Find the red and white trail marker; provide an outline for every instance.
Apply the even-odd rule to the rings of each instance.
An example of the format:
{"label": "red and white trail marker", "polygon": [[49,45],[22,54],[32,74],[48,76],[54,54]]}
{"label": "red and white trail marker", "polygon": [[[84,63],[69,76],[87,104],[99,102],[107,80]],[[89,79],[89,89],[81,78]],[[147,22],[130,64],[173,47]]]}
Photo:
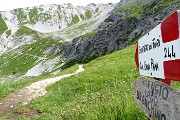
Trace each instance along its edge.
{"label": "red and white trail marker", "polygon": [[164,79],[164,80],[165,81],[161,80],[166,83],[170,83],[171,80],[180,81],[180,12],[178,9],[160,24],[153,29],[147,34],[140,39],[138,40],[138,44],[136,50],[135,58],[137,66],[141,75],[145,76],[149,76],[157,78]]}

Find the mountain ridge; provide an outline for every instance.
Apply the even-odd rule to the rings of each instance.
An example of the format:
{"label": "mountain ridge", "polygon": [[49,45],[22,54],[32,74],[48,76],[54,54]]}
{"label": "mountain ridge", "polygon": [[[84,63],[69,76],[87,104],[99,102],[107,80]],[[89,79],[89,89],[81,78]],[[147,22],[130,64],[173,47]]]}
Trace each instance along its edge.
{"label": "mountain ridge", "polygon": [[10,21],[17,26],[24,26],[24,25],[32,29],[36,30],[40,32],[52,32],[60,30],[77,23],[82,21],[87,20],[100,14],[104,11],[102,10],[111,11],[114,7],[114,5],[113,4],[109,5],[111,4],[90,4],[85,7],[75,7],[70,4],[57,5],[53,4],[48,4],[46,5],[42,5],[31,7],[14,9],[14,10],[4,12],[0,12],[4,19]]}

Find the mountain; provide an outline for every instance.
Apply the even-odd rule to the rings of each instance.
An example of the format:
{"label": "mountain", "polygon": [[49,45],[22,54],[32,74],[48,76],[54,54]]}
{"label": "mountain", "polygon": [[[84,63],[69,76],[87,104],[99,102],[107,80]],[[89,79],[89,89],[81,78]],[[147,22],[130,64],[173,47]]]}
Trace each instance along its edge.
{"label": "mountain", "polygon": [[2,76],[0,79],[8,79],[11,73],[13,77],[22,78],[28,76],[38,76],[42,74],[47,72],[53,74],[58,73],[61,69],[64,64],[64,58],[61,57],[62,53],[60,52],[64,45],[66,44],[74,38],[84,34],[92,31],[96,29],[100,24],[102,22],[109,16],[109,12],[113,10],[115,5],[113,4],[99,4],[97,5],[92,3],[84,7],[82,6],[75,7],[70,4],[56,5],[44,5],[27,8],[22,8],[16,9],[9,11],[0,12],[1,27],[0,46],[1,58],[0,63],[1,67],[0,74]]}

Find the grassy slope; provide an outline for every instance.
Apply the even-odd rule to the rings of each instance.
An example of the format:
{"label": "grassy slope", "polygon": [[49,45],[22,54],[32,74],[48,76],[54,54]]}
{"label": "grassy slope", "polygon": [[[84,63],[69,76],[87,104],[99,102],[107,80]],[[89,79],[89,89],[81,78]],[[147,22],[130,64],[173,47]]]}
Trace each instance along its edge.
{"label": "grassy slope", "polygon": [[4,20],[2,18],[0,14],[0,35],[2,35],[8,28]]}
{"label": "grassy slope", "polygon": [[44,38],[36,37],[36,42],[22,46],[14,50],[7,53],[1,55],[0,58],[0,68],[1,66],[0,72],[0,76],[2,77],[12,75],[21,76],[24,74],[31,68],[35,65],[36,65],[38,60],[41,59],[50,59],[56,57],[57,55],[52,56],[50,52],[50,54],[43,54],[43,50],[44,52],[47,48],[53,46],[51,45],[55,45],[61,47],[61,46],[66,43],[63,43],[59,41],[48,38]]}
{"label": "grassy slope", "polygon": [[[21,27],[16,33],[17,36],[30,35],[34,36],[34,38],[36,41],[36,42],[22,46],[14,50],[4,54],[0,55],[0,77],[1,75],[0,82],[0,99],[2,99],[8,95],[9,94],[19,89],[24,87],[33,82],[44,78],[51,77],[47,75],[49,74],[45,74],[39,77],[35,78],[27,78],[20,81],[16,81],[16,79],[23,75],[31,68],[38,63],[36,62],[41,58],[37,58],[39,57],[51,59],[57,56],[57,55],[52,56],[51,54],[43,54],[43,51],[47,49],[49,47],[53,45],[61,46],[66,43],[64,43],[60,42],[60,41],[49,38],[41,38],[37,33],[37,31],[32,30],[26,27]],[[7,82],[1,82],[3,78]],[[21,53],[21,54],[18,52],[19,50]]]}
{"label": "grassy slope", "polygon": [[[96,119],[107,120],[111,119],[132,120],[141,120],[146,119],[144,115],[139,111],[134,102],[133,97],[131,86],[133,82],[139,75],[135,65],[134,59],[135,45],[133,45],[121,51],[116,52],[96,59],[84,65],[85,71],[77,76],[68,78],[61,81],[55,84],[50,86],[47,88],[48,92],[44,97],[40,97],[31,102],[32,108],[37,109],[43,113],[35,119],[46,119],[44,120],[53,119],[77,119],[81,120],[88,119]],[[180,88],[178,84],[172,85]],[[74,69],[74,67],[69,69],[69,70]]]}
{"label": "grassy slope", "polygon": [[[114,53],[97,59],[85,65],[86,71],[78,76],[69,78],[56,84],[49,87],[48,89],[49,93],[45,97],[34,100],[31,105],[33,108],[38,109],[44,113],[38,118],[43,119],[60,119],[64,118],[75,119],[92,119],[90,118],[97,119],[129,119],[145,119],[143,115],[138,110],[135,106],[131,90],[131,82],[137,78],[138,74],[135,68],[133,56],[135,48],[136,47],[132,46],[130,48],[120,51]],[[11,83],[4,84],[0,84],[0,88],[4,88],[0,90],[0,99],[11,92],[15,90],[23,87],[30,83],[28,80],[23,82]],[[168,0],[158,7],[162,8],[169,5],[173,1]],[[136,17],[140,15],[139,10],[136,14],[127,14],[128,17]],[[179,87],[178,83],[172,86]],[[160,8],[154,8],[154,12]]]}
{"label": "grassy slope", "polygon": [[155,0],[150,0],[152,1],[146,4],[142,4],[136,1],[128,3],[124,5],[119,7],[120,8],[116,8],[116,12],[119,12],[124,15],[123,18],[132,17],[136,18],[137,17],[142,16],[147,12],[148,12],[155,15],[160,13],[163,12],[164,8],[165,8],[171,5],[177,3],[175,2],[179,2],[179,0],[166,0],[163,2],[162,2],[158,5],[159,2]]}
{"label": "grassy slope", "polygon": [[[135,64],[134,60],[135,44],[123,50],[115,52],[111,54],[96,59],[84,65],[85,71],[76,76],[71,77],[63,80],[55,84],[51,85],[47,88],[48,92],[44,97],[37,98],[31,102],[30,106],[35,109],[43,113],[39,116],[32,119],[41,119],[45,120],[54,119],[79,119],[77,120],[86,119],[98,119],[107,120],[111,119],[132,120],[141,120],[146,119],[144,115],[139,110],[136,106],[134,102],[132,93],[131,86],[134,80],[139,76]],[[77,69],[77,65],[65,70],[58,75],[66,74],[67,73],[71,73]],[[15,111],[22,111],[27,108],[22,106]],[[22,116],[18,116],[19,119],[27,119],[27,116]],[[180,84],[174,84],[173,86],[180,88]],[[26,85],[30,83],[25,82]],[[42,79],[42,77],[36,79]],[[35,81],[35,79],[30,81]]]}
{"label": "grassy slope", "polygon": [[92,28],[89,27],[92,26],[96,23],[96,20],[92,20],[87,22],[86,22],[80,25],[76,24],[70,27],[68,27],[65,29],[58,32],[58,34],[62,34],[63,35],[68,39],[72,39],[80,36],[84,34],[92,31]]}
{"label": "grassy slope", "polygon": [[115,12],[119,12],[124,15],[123,18],[130,17],[137,17],[142,15],[141,12],[141,11],[143,7],[143,5],[137,2],[131,2],[126,4],[122,6],[121,6],[115,10],[117,11]]}
{"label": "grassy slope", "polygon": [[85,71],[77,76],[71,77],[63,80],[55,84],[48,87],[48,93],[43,97],[38,98],[31,102],[31,106],[35,109],[37,109],[43,113],[36,119],[98,119],[122,119],[124,120],[145,119],[144,115],[137,109],[134,103],[133,96],[131,89],[131,85],[136,78],[138,77],[138,73],[135,66],[134,59],[135,46],[134,45],[125,49],[94,60],[89,63],[84,65]]}

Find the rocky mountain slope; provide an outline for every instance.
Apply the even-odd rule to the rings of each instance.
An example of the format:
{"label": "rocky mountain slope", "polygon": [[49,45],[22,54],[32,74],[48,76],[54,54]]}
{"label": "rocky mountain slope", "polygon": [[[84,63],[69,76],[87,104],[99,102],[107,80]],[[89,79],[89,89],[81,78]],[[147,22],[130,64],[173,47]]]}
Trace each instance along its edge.
{"label": "rocky mountain slope", "polygon": [[89,37],[87,33],[87,37],[83,36],[73,39],[72,42],[64,46],[62,50],[65,51],[63,55],[66,59],[67,63],[65,67],[67,67],[76,63],[80,63],[89,61],[100,56],[116,51],[126,47],[133,43],[135,43],[139,37],[143,35],[153,28],[154,26],[158,24],[158,21],[162,20],[169,15],[174,11],[180,9],[180,2],[177,0],[165,0],[157,1],[153,0],[149,1],[145,0],[142,1],[138,0],[124,0],[119,3],[117,7],[105,21],[105,22],[101,24],[100,29],[90,37]]}

